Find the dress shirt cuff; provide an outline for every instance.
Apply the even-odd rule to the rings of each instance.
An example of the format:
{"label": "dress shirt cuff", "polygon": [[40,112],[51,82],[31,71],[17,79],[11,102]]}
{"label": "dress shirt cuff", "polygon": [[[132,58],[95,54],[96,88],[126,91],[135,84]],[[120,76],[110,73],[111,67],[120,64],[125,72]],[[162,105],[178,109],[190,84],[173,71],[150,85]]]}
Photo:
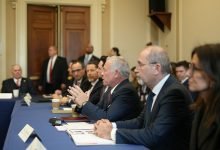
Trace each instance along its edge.
{"label": "dress shirt cuff", "polygon": [[112,142],[113,140],[115,144],[116,142],[116,134],[117,128],[113,128],[111,132],[111,136]]}
{"label": "dress shirt cuff", "polygon": [[117,128],[117,124],[114,122],[113,121],[112,126],[113,128]]}

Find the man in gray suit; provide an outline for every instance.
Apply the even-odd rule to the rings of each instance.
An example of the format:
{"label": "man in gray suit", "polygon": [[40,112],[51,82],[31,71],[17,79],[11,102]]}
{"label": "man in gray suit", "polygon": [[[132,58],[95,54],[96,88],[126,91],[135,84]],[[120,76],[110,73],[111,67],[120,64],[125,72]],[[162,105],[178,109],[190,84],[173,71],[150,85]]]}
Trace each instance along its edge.
{"label": "man in gray suit", "polygon": [[168,56],[165,50],[158,46],[149,46],[144,49],[140,54],[138,59],[138,63],[136,67],[137,76],[140,77],[151,90],[151,91],[147,99],[146,106],[138,117],[134,119],[125,121],[119,121],[115,123],[110,123],[107,119],[99,120],[95,125],[95,134],[100,137],[108,139],[111,139],[117,143],[121,143],[138,144],[143,145],[147,147],[152,150],[185,150],[189,148],[190,131],[191,129],[192,113],[189,108],[190,103],[191,104],[192,100],[189,93],[186,88],[175,79],[170,73],[170,64]]}

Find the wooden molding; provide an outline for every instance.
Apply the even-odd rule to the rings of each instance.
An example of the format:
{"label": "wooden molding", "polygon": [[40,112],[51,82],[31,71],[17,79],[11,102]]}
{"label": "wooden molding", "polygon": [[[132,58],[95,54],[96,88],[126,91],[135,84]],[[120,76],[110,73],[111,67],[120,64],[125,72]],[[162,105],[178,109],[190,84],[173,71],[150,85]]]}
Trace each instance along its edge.
{"label": "wooden molding", "polygon": [[158,26],[163,32],[164,30],[164,26],[167,26],[168,29],[171,30],[171,13],[169,12],[152,12],[149,16]]}

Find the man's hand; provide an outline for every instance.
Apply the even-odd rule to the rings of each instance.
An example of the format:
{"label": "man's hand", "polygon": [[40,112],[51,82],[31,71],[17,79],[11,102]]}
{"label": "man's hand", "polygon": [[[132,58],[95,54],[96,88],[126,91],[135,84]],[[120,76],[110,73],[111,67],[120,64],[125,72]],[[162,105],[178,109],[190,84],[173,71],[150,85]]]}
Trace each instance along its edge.
{"label": "man's hand", "polygon": [[86,93],[83,92],[79,86],[75,85],[73,87],[69,87],[68,92],[71,94],[67,96],[69,97],[69,98],[73,100],[74,103],[80,106],[81,106],[87,101],[88,101],[89,98]]}
{"label": "man's hand", "polygon": [[109,120],[105,119],[104,119],[97,121],[94,125],[94,132],[96,135],[96,136],[107,139],[111,139],[111,133],[113,126],[112,128],[112,124]]}

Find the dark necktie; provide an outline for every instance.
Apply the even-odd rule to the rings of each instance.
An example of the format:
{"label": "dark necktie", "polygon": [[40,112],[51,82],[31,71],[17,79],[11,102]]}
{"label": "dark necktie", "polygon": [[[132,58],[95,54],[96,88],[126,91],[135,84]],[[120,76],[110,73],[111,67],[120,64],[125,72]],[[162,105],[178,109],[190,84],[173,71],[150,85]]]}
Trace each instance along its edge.
{"label": "dark necktie", "polygon": [[107,90],[105,89],[104,88],[103,93],[100,99],[99,106],[104,109],[107,110],[108,107],[110,103],[111,99],[111,89],[109,86]]}
{"label": "dark necktie", "polygon": [[146,105],[146,109],[144,122],[143,126],[144,125],[145,128],[146,124],[147,126],[151,117],[151,109],[153,101],[153,98],[155,95],[151,90],[148,95]]}
{"label": "dark necktie", "polygon": [[145,107],[147,107],[147,111],[150,112],[151,112],[152,102],[153,104],[153,97],[156,95],[151,91],[150,91],[147,98],[147,103],[146,101],[147,106]]}

